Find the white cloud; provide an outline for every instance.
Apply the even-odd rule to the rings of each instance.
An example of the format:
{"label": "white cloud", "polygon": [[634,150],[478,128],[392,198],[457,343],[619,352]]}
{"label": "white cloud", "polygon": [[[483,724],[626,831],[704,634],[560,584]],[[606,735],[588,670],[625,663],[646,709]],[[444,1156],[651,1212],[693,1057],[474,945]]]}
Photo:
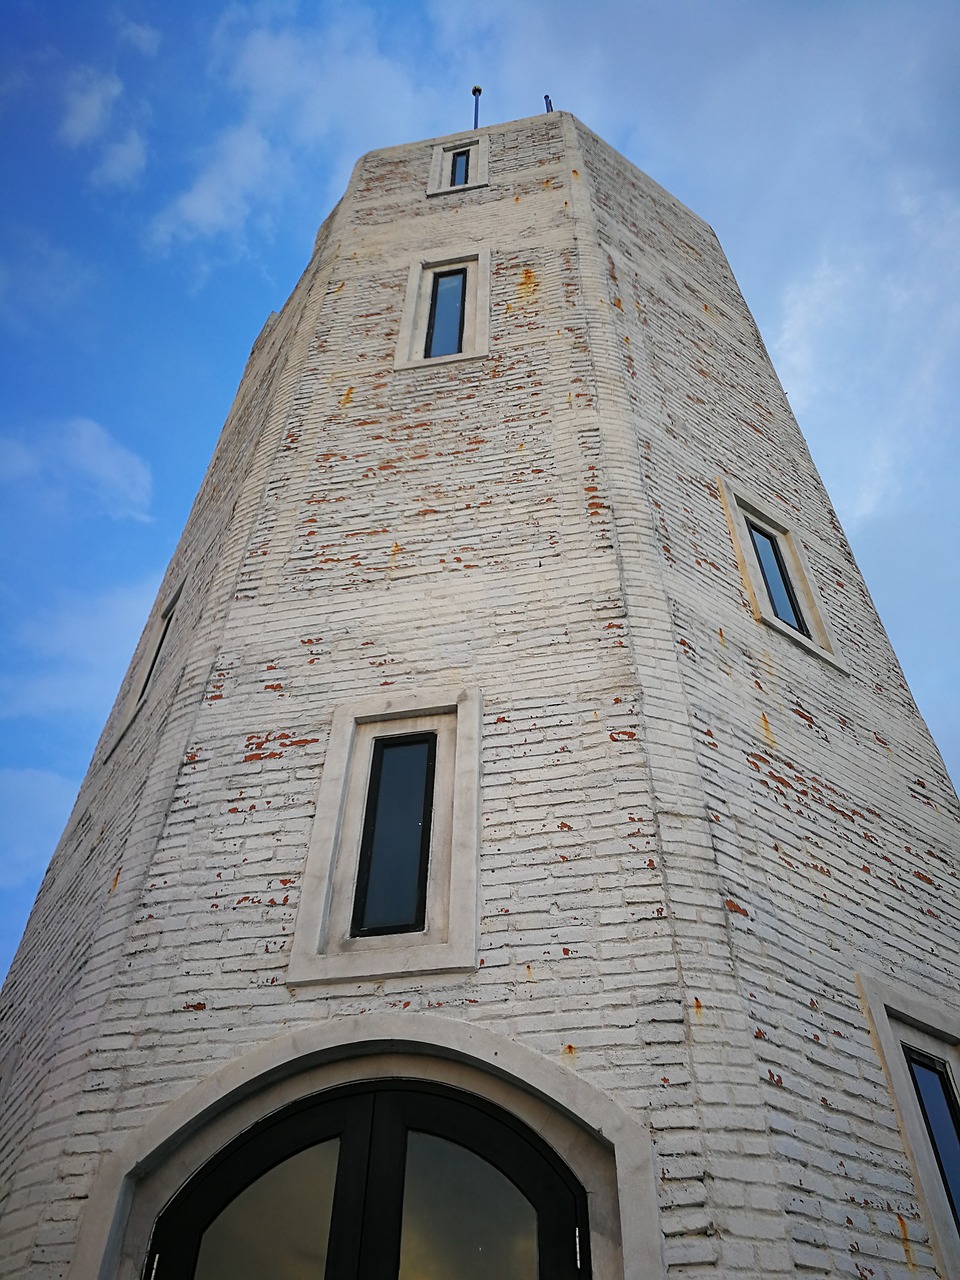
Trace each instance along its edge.
{"label": "white cloud", "polygon": [[45,770],[0,768],[0,810],[4,815],[4,837],[0,852],[0,889],[7,891],[36,880],[47,864],[72,808],[79,784],[76,780]]}
{"label": "white cloud", "polygon": [[249,121],[223,133],[212,149],[206,164],[189,189],[176,198],[170,206],[152,221],[150,237],[153,244],[161,250],[180,238],[185,240],[227,232],[241,232],[254,204],[268,196],[273,187],[271,179],[272,156],[270,144],[253,122]]}
{"label": "white cloud", "polygon": [[137,130],[130,127],[122,138],[104,146],[101,159],[91,176],[95,184],[105,186],[131,186],[143,171],[146,163],[146,146],[144,140]]}
{"label": "white cloud", "polygon": [[848,266],[844,271],[822,260],[812,274],[804,279],[793,281],[787,288],[783,303],[783,320],[775,346],[777,368],[795,411],[800,411],[821,390],[823,373],[819,346],[826,328],[843,318],[846,300],[857,287],[857,270]]}
{"label": "white cloud", "polygon": [[158,574],[136,584],[113,587],[98,593],[61,597],[55,605],[33,611],[9,629],[6,669],[0,675],[0,718],[86,716],[95,723],[103,723],[115,697],[158,588]]}
{"label": "white cloud", "polygon": [[258,25],[250,9],[233,6],[217,30],[212,73],[225,81],[224,102],[236,102],[236,121],[220,133],[202,158],[194,182],[153,219],[150,236],[153,245],[164,249],[176,241],[227,235],[241,238],[249,223],[307,184],[319,185],[317,159],[322,156],[324,176],[341,188],[359,151],[391,141],[383,136],[384,106],[389,103],[388,120],[397,142],[418,136],[430,128],[431,107],[438,99],[439,90],[418,80],[408,58],[381,53],[377,28],[365,8],[355,7],[346,21],[336,15],[320,27],[278,26],[282,19],[275,7],[269,17],[274,25]]}
{"label": "white cloud", "polygon": [[81,68],[73,73],[65,91],[65,110],[60,129],[61,138],[72,147],[96,141],[109,127],[114,104],[123,91],[123,84],[116,75],[100,73],[91,68]]}
{"label": "white cloud", "polygon": [[0,483],[16,483],[20,489],[29,488],[33,497],[51,506],[62,508],[90,504],[95,511],[115,519],[148,520],[152,486],[150,470],[141,458],[115,439],[94,420],[78,417],[43,431],[34,431],[29,439],[0,436]]}
{"label": "white cloud", "polygon": [[960,202],[929,173],[914,168],[908,172],[887,168],[875,187],[845,190],[845,221],[824,227],[824,252],[816,269],[795,276],[782,296],[780,330],[773,347],[775,362],[843,520],[853,528],[907,506],[915,499],[924,464],[951,421],[956,382],[956,353],[960,339]]}
{"label": "white cloud", "polygon": [[152,56],[156,54],[160,46],[161,36],[157,29],[147,24],[126,20],[122,20],[119,24],[118,31],[121,41],[131,46],[145,55]]}

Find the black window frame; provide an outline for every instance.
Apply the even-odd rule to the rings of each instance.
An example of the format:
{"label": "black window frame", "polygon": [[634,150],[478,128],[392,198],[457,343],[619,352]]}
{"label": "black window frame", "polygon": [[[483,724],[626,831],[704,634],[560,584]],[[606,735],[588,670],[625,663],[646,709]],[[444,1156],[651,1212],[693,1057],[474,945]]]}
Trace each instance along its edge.
{"label": "black window frame", "polygon": [[[449,185],[451,189],[469,185],[470,157],[470,148],[464,148],[454,151],[451,156],[450,167],[450,178]],[[457,177],[458,161],[462,161],[462,177]]]}
{"label": "black window frame", "polygon": [[936,1162],[944,1192],[956,1226],[960,1233],[960,1187],[952,1185],[945,1169],[939,1138],[933,1127],[921,1086],[914,1069],[916,1064],[935,1074],[939,1079],[956,1138],[960,1144],[960,1106],[951,1072],[947,1062],[911,1044],[901,1042],[910,1078],[914,1088],[919,1108]]}
{"label": "black window frame", "polygon": [[[430,844],[434,806],[437,742],[437,733],[433,731],[390,735],[374,738],[365,804],[351,926],[351,937],[370,937],[422,931],[425,927]],[[420,829],[420,842],[416,906],[413,919],[405,923],[377,926],[364,925],[376,834],[382,765],[384,753],[392,747],[424,743],[428,746],[424,782],[424,795]]]}
{"label": "black window frame", "polygon": [[[773,614],[780,621],[808,639],[812,638],[782,552],[779,534],[748,518],[746,523],[754,553],[756,557]],[[783,589],[794,615],[794,620],[783,617],[777,606],[776,599],[757,541],[758,536],[766,540],[772,550]]]}
{"label": "black window frame", "polygon": [[342,1087],[303,1099],[264,1119],[234,1139],[191,1176],[158,1216],[144,1263],[141,1280],[190,1280],[194,1275],[204,1231],[233,1199],[277,1164],[319,1142],[338,1137],[339,1153],[325,1276],[322,1280],[395,1280],[400,1258],[403,1191],[407,1133],[414,1131],[446,1139],[468,1149],[504,1174],[532,1204],[537,1214],[538,1280],[591,1280],[589,1217],[586,1191],[568,1167],[534,1131],[491,1102],[447,1085],[389,1079]]}
{"label": "black window frame", "polygon": [[[467,267],[461,266],[445,270],[434,271],[431,286],[431,296],[424,350],[424,359],[435,359],[463,353],[464,326],[467,300]],[[458,331],[456,350],[452,352],[433,353],[433,349],[440,285],[442,280],[451,278],[455,276],[461,277]]]}

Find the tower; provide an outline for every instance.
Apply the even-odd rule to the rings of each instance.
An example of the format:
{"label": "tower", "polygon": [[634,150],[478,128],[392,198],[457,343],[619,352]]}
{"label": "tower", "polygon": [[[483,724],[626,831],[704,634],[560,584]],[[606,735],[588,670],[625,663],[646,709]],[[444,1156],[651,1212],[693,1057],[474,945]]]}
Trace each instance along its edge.
{"label": "tower", "polygon": [[2,1276],[129,1277],[276,1275],[597,1277],[960,1274],[950,1142],[956,1143],[958,801],[914,704],[729,267],[710,229],[566,113],[554,114],[364,156],[290,299],[259,336],[212,463],[41,893],[3,995]]}

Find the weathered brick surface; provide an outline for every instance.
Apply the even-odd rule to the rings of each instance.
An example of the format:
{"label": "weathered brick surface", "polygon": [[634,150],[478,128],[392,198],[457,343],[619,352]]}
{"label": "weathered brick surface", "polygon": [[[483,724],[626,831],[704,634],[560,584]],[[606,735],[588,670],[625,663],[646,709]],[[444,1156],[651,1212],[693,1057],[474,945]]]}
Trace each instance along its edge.
{"label": "weathered brick surface", "polygon": [[[430,142],[364,156],[291,299],[260,337],[157,606],[186,581],[147,699],[118,745],[122,690],[2,996],[4,1041],[19,1047],[4,1115],[0,1276],[62,1276],[98,1161],[159,1108],[223,1063],[288,1028],[356,1013],[408,1009],[484,1025],[568,1066],[649,1120],[656,1145],[665,1264],[679,1275],[903,1274],[905,1222],[916,1276],[935,1274],[908,1164],[854,984],[854,971],[901,975],[936,1000],[957,990],[956,802],[734,280],[710,229],[569,117],[559,113],[490,130],[490,187],[427,200]],[[484,696],[480,968],[472,974],[288,989],[285,972],[333,708],[374,692],[478,684]],[[718,476],[748,485],[796,527],[850,672],[844,675],[753,619],[719,499]],[[410,262],[490,248],[490,355],[479,360],[393,369]]]}

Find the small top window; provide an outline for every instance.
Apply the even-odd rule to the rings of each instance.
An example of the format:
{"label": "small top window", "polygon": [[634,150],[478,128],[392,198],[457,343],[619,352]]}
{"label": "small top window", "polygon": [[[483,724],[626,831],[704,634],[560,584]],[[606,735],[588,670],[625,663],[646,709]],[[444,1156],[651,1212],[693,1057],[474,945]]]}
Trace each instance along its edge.
{"label": "small top window", "polygon": [[475,139],[461,139],[455,142],[438,144],[434,146],[426,194],[430,196],[475,189],[488,185],[489,138],[485,135]]}
{"label": "small top window", "polygon": [[453,152],[450,182],[451,187],[467,185],[469,178],[469,170],[470,150]]}

